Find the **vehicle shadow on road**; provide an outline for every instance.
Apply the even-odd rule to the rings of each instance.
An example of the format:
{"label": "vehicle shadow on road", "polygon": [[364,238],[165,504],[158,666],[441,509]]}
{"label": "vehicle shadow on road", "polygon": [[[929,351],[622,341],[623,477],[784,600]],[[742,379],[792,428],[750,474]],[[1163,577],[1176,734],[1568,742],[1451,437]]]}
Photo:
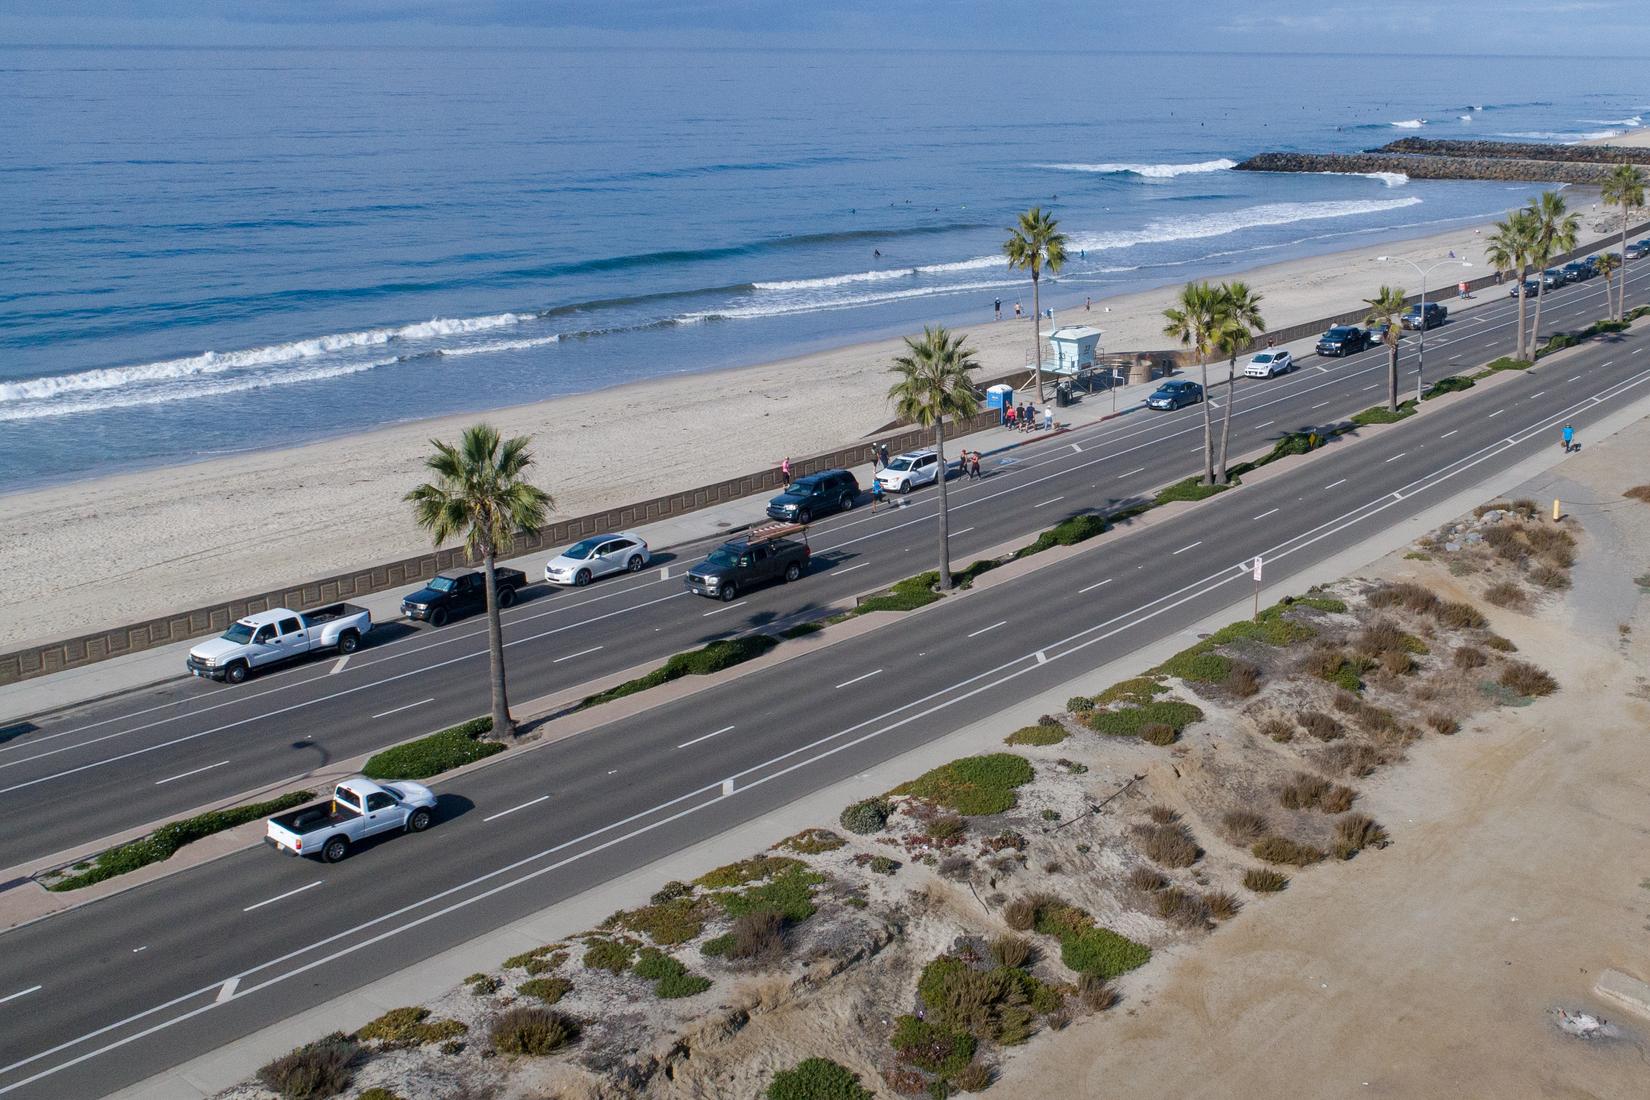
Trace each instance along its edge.
{"label": "vehicle shadow on road", "polygon": [[435,820],[437,824],[449,822],[461,817],[475,809],[475,804],[469,799],[461,795],[448,792],[437,794],[437,804],[435,810]]}

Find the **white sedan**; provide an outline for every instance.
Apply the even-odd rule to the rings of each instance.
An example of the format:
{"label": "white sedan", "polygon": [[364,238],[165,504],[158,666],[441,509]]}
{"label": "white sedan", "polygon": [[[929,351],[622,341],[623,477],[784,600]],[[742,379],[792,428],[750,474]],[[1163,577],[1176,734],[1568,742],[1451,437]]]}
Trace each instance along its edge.
{"label": "white sedan", "polygon": [[1269,378],[1292,371],[1295,366],[1290,351],[1265,351],[1254,355],[1242,371],[1244,377],[1259,378]]}
{"label": "white sedan", "polygon": [[940,467],[936,451],[924,450],[902,454],[895,457],[875,476],[887,492],[909,493],[913,488],[935,482]]}
{"label": "white sedan", "polygon": [[581,541],[548,562],[545,568],[545,580],[552,584],[582,587],[598,577],[613,573],[641,571],[650,559],[648,547],[641,537],[632,533],[603,534]]}

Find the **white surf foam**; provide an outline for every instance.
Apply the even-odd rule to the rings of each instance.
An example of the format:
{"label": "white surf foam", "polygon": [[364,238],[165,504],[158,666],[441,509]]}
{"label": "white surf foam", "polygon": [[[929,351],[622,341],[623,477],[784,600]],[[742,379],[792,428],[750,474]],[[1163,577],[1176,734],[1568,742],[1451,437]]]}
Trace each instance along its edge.
{"label": "white surf foam", "polygon": [[974,290],[997,290],[1020,287],[1022,280],[1007,280],[958,284],[952,283],[893,291],[877,292],[824,299],[813,297],[787,298],[746,305],[724,307],[682,314],[674,319],[681,324],[694,324],[712,320],[736,320],[757,319],[828,310],[873,306],[890,302]]}
{"label": "white surf foam", "polygon": [[842,286],[924,276],[942,275],[997,266],[1007,268],[1007,260],[1002,257],[980,257],[973,259],[924,265],[897,269],[884,269],[818,278],[760,282],[752,284],[755,290],[788,292],[825,289]]}
{"label": "white surf foam", "polygon": [[1229,159],[1222,158],[1184,164],[1108,163],[1089,164],[1079,163],[1051,163],[1034,165],[1043,169],[1101,174],[1130,174],[1148,178],[1170,178],[1190,174],[1201,174],[1233,169],[1237,162]]}
{"label": "white surf foam", "polygon": [[1427,120],[1421,119],[1412,119],[1408,120],[1394,121],[1390,124],[1396,128],[1417,129],[1421,128],[1425,125]]}
{"label": "white surf foam", "polygon": [[1460,121],[1464,122],[1469,123],[1473,121],[1473,116],[1469,114],[1458,116]]}
{"label": "white surf foam", "polygon": [[1335,176],[1348,176],[1366,178],[1379,181],[1389,188],[1407,185],[1411,180],[1406,174],[1393,172],[1372,172],[1366,173],[1325,171],[1317,173]]}
{"label": "white surf foam", "polygon": [[1621,130],[1612,129],[1608,130],[1582,132],[1554,131],[1501,132],[1493,135],[1499,137],[1557,141],[1568,144],[1575,144],[1592,140],[1599,140],[1620,136]]}
{"label": "white surf foam", "polygon": [[1423,200],[1415,195],[1401,198],[1377,200],[1359,200],[1269,204],[1194,217],[1152,222],[1138,230],[1114,233],[1075,235],[1067,244],[1067,254],[1079,250],[1095,251],[1126,248],[1141,245],[1224,235],[1252,228],[1285,225],[1303,221],[1356,216],[1383,212],[1420,204]]}
{"label": "white surf foam", "polygon": [[413,324],[329,335],[256,348],[226,352],[208,351],[195,356],[136,365],[98,369],[0,384],[0,406],[12,402],[48,399],[71,393],[120,389],[136,385],[160,383],[201,376],[261,368],[400,341],[417,341],[485,331],[515,325],[529,316],[509,313],[478,317],[450,319],[439,318]]}
{"label": "white surf foam", "polygon": [[1643,119],[1641,115],[1635,115],[1630,117],[1621,119],[1586,119],[1576,120],[1583,124],[1610,126],[1617,126],[1635,128],[1643,126]]}
{"label": "white surf foam", "polygon": [[561,339],[558,333],[542,337],[492,342],[480,344],[439,349],[437,353],[444,357],[461,357],[482,354],[525,349],[553,344]]}

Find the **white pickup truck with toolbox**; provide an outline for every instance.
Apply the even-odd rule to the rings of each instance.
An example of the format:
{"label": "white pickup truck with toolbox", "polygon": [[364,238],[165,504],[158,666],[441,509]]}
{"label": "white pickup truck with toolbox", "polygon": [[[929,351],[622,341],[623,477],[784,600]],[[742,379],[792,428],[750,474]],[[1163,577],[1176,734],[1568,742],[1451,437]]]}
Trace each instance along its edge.
{"label": "white pickup truck with toolbox", "polygon": [[425,785],[407,781],[380,784],[360,776],[339,782],[330,799],[276,815],[267,820],[265,843],[288,855],[314,857],[333,864],[347,857],[354,846],[370,837],[391,832],[421,832],[433,824],[436,797]]}
{"label": "white pickup truck with toolbox", "polygon": [[310,653],[334,649],[344,656],[354,652],[372,625],[370,611],[345,602],[302,612],[281,608],[250,615],[235,622],[222,636],[191,648],[185,664],[192,675],[239,683],[245,680],[253,669],[274,665]]}

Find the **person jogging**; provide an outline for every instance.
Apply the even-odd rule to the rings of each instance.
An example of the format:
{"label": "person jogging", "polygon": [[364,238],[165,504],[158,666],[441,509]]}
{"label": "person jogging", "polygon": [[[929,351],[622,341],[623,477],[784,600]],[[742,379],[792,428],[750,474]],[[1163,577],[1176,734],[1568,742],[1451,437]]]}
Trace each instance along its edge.
{"label": "person jogging", "polygon": [[1571,453],[1573,449],[1574,431],[1573,426],[1567,423],[1562,430],[1562,443],[1563,449],[1566,454]]}
{"label": "person jogging", "polygon": [[871,490],[871,512],[874,514],[879,504],[883,501],[884,495],[883,483],[879,480],[873,480]]}

